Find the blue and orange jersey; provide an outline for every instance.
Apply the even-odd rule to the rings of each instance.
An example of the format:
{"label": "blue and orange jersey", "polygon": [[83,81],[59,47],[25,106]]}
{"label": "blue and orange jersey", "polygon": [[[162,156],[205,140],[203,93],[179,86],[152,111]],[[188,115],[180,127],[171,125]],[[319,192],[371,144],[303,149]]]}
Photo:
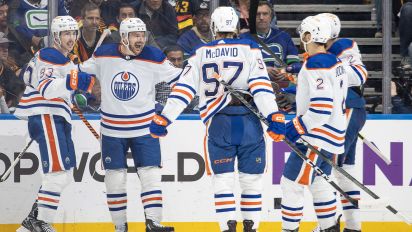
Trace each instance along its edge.
{"label": "blue and orange jersey", "polygon": [[75,70],[78,68],[71,61],[55,48],[44,48],[37,52],[29,63],[24,74],[24,80],[27,87],[26,88],[23,96],[20,101],[15,114],[18,116],[28,116],[44,114],[61,115],[69,122],[71,121],[71,116],[70,101],[71,91],[66,88],[66,79],[71,70]]}
{"label": "blue and orange jersey", "polygon": [[346,118],[344,113],[346,96],[348,84],[345,68],[341,61],[334,55],[327,53],[318,53],[308,58],[305,62],[298,76],[297,92],[296,97],[297,111],[297,115],[302,116],[302,120],[308,132],[303,137],[314,146],[320,147],[329,152],[337,154],[343,153],[344,149],[345,134],[346,128]]}
{"label": "blue and orange jersey", "polygon": [[353,40],[346,38],[338,38],[327,51],[335,55],[346,65],[348,65],[347,73],[349,80],[349,86],[353,86],[348,89],[348,95],[346,101],[346,108],[364,108],[365,104],[365,100],[360,93],[359,88],[355,86],[360,86],[364,84],[368,77],[368,72],[365,66],[362,61],[362,59],[357,43]]}
{"label": "blue and orange jersey", "polygon": [[197,48],[195,53],[189,58],[188,63],[185,67],[178,82],[172,91],[162,113],[168,118],[173,121],[184,109],[195,95],[199,95],[199,102],[200,116],[205,124],[217,113],[230,103],[232,96],[216,78],[220,78],[238,90],[252,96],[259,110],[266,116],[278,110],[275,100],[275,96],[273,91],[259,47],[255,42],[247,39],[223,39],[213,41]]}
{"label": "blue and orange jersey", "polygon": [[120,45],[119,43],[101,45],[89,60],[80,65],[79,69],[88,73],[96,75],[101,87],[101,130],[102,134],[109,136],[122,138],[135,137],[149,134],[149,125],[151,120],[154,115],[155,103],[155,85],[161,82],[166,82],[171,85],[176,82],[182,70],[173,65],[157,47],[145,46],[142,51],[138,56],[125,56],[120,51]]}

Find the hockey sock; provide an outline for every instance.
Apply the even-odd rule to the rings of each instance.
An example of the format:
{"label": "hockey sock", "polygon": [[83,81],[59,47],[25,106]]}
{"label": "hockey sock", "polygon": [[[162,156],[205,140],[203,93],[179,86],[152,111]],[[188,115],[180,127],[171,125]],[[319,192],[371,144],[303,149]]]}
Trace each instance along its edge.
{"label": "hockey sock", "polygon": [[150,219],[156,222],[161,222],[162,218],[162,192],[160,187],[161,185],[161,172],[159,167],[143,167],[138,169],[138,174],[142,185],[141,198],[145,213],[146,219]]}
{"label": "hockey sock", "polygon": [[37,200],[38,204],[38,219],[44,221],[48,223],[53,223],[55,215],[59,205],[60,197],[62,191],[69,183],[72,178],[72,171],[61,171],[59,172],[46,173],[43,178],[42,185],[39,191]]}
{"label": "hockey sock", "polygon": [[282,229],[290,230],[294,230],[299,227],[299,224],[303,215],[304,201],[304,186],[288,179],[288,178],[282,176],[281,180],[282,198],[281,210],[282,218]]}
{"label": "hockey sock", "polygon": [[253,229],[258,229],[261,217],[262,203],[262,195],[263,181],[262,174],[252,174],[240,173],[239,178],[240,186],[242,190],[240,206],[242,215],[244,220],[251,220],[254,222]]}
{"label": "hockey sock", "polygon": [[127,216],[126,212],[127,208],[127,194],[126,190],[127,176],[127,169],[116,169],[114,170],[106,170],[105,178],[104,181],[106,186],[108,207],[112,218],[113,223],[117,226],[123,226],[127,221]]}
{"label": "hockey sock", "polygon": [[215,208],[217,216],[221,231],[228,230],[227,222],[230,220],[236,220],[236,205],[234,196],[233,192],[234,186],[234,174],[232,171],[231,173],[215,174],[213,177],[214,194],[215,202]]}
{"label": "hockey sock", "polygon": [[[359,208],[354,206],[345,198],[341,195],[341,201],[343,210],[343,214],[345,218],[345,228],[353,230],[361,230],[360,212]],[[357,188],[355,184],[338,172],[334,172],[336,177],[339,185],[348,195],[355,199],[360,200],[360,192]],[[343,165],[343,169],[352,175],[355,175],[355,165]]]}
{"label": "hockey sock", "polygon": [[318,219],[319,223],[321,229],[326,229],[335,225],[337,220],[335,219],[336,213],[336,197],[334,192],[330,185],[320,177],[316,176],[313,182],[309,187],[312,194],[315,211]]}

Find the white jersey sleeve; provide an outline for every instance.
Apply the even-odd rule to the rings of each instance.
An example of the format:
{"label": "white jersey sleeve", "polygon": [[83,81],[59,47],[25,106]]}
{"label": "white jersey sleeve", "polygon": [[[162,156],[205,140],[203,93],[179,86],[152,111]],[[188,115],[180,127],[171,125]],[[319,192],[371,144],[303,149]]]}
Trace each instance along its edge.
{"label": "white jersey sleeve", "polygon": [[156,70],[158,73],[157,77],[159,78],[158,83],[163,82],[165,82],[171,86],[172,86],[176,83],[179,78],[179,74],[182,72],[182,69],[175,66],[165,57],[162,63],[158,66],[158,70]]}
{"label": "white jersey sleeve", "polygon": [[66,84],[67,74],[69,74],[71,69],[75,69],[75,66],[71,63],[69,59],[64,59],[64,57],[55,50],[48,50],[42,50],[38,52],[37,58],[34,58],[30,65],[33,65],[28,69],[32,68],[30,76],[32,77],[28,81],[31,87],[35,89],[46,99],[62,98],[63,99],[68,100],[70,96],[70,91],[66,88]]}
{"label": "white jersey sleeve", "polygon": [[16,109],[15,115],[23,117],[34,115],[46,114],[50,114],[62,116],[69,122],[71,121],[70,99],[72,91],[68,90],[66,86],[67,75],[72,70],[78,69],[70,60],[57,50],[54,48],[44,48],[37,52],[26,68],[24,75],[24,81],[27,87]]}
{"label": "white jersey sleeve", "polygon": [[196,61],[193,57],[188,60],[188,63],[183,70],[176,85],[173,88],[171,93],[168,98],[167,102],[162,112],[163,115],[166,116],[169,120],[174,121],[187,106],[192,100],[197,93],[199,88],[199,76],[200,78],[199,72],[197,66],[195,62]]}
{"label": "white jersey sleeve", "polygon": [[348,78],[348,86],[359,86],[363,85],[366,81],[368,77],[368,73],[366,68],[362,61],[361,53],[357,44],[354,40],[349,39],[345,38],[342,38],[335,41],[329,49],[328,51],[336,56],[341,60],[345,67]]}
{"label": "white jersey sleeve", "polygon": [[101,75],[98,75],[98,69],[99,71],[98,64],[96,61],[96,58],[93,53],[93,55],[89,59],[84,62],[80,64],[79,65],[79,69],[81,72],[85,72],[92,75],[95,75],[96,78],[99,79]]}
{"label": "white jersey sleeve", "polygon": [[251,72],[248,81],[250,92],[252,93],[254,101],[256,104],[260,112],[266,117],[270,114],[274,112],[278,111],[278,107],[276,103],[276,98],[267,72],[265,63],[263,61],[262,54],[260,49],[252,48],[251,51]]}

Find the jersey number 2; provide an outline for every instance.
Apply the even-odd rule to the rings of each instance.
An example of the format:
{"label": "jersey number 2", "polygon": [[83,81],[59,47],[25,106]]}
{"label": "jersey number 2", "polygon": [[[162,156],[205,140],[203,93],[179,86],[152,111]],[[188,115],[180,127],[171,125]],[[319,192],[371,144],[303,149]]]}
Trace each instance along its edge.
{"label": "jersey number 2", "polygon": [[[216,78],[212,77],[208,77],[208,70],[212,68],[212,73],[215,73],[219,74],[219,68],[218,64],[214,63],[207,63],[202,66],[202,77],[203,81],[207,84],[214,84],[214,89],[211,91],[206,90],[205,92],[205,96],[214,96],[217,94],[220,83],[219,82]],[[243,64],[244,63],[240,62],[225,61],[224,63],[223,61],[223,68],[232,68],[230,67],[236,68],[236,70],[232,77],[231,77],[227,83],[230,85],[231,84],[238,78],[243,69]]]}

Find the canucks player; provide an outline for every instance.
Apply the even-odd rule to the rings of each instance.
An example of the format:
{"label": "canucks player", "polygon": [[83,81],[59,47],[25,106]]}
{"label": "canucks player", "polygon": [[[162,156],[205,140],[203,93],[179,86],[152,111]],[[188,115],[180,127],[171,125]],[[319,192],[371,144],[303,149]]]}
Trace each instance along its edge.
{"label": "canucks player", "polygon": [[214,173],[213,178],[215,208],[221,231],[236,232],[236,200],[234,196],[235,166],[235,160],[237,159],[241,192],[240,208],[243,218],[244,232],[256,231],[259,225],[262,206],[262,179],[266,162],[263,130],[259,119],[227,91],[214,76],[218,74],[228,83],[243,93],[243,97],[257,106],[259,110],[270,122],[267,132],[274,141],[281,141],[284,137],[284,115],[278,111],[274,94],[259,47],[256,43],[246,39],[236,39],[239,19],[234,9],[230,7],[218,7],[211,16],[211,30],[214,36],[215,40],[198,48],[195,53],[188,61],[161,114],[155,116],[150,127],[151,134],[156,137],[167,135],[166,127],[170,125],[186,107],[196,94],[200,97],[200,117],[206,126],[205,151],[208,174]]}
{"label": "canucks player", "polygon": [[127,174],[126,157],[127,151],[131,149],[133,159],[142,186],[141,195],[146,221],[146,231],[153,232],[174,231],[173,227],[167,227],[160,224],[162,217],[161,158],[159,139],[149,136],[149,125],[155,113],[155,85],[161,82],[174,83],[177,79],[182,70],[173,66],[159,49],[145,44],[147,39],[146,25],[138,18],[127,18],[121,22],[119,31],[121,36],[121,43],[101,45],[89,60],[80,65],[80,69],[89,73],[95,74],[101,85],[101,122],[102,144],[102,159],[103,165],[106,170],[105,181],[107,192],[107,202],[116,231],[128,231],[126,212],[127,204],[126,181]]}
{"label": "canucks player", "polygon": [[73,143],[71,137],[71,119],[70,96],[73,91],[79,89],[90,92],[95,78],[86,73],[78,72],[76,67],[67,56],[72,49],[78,37],[79,33],[77,22],[71,16],[59,16],[52,20],[51,32],[53,39],[53,46],[39,50],[29,64],[24,75],[24,80],[27,86],[24,94],[18,106],[15,115],[28,118],[28,126],[30,137],[34,139],[39,145],[42,164],[44,174],[41,187],[38,192],[37,203],[35,203],[29,216],[23,221],[22,225],[17,231],[51,232],[55,231],[51,226],[59,204],[61,192],[71,181],[73,177],[72,171],[76,164],[76,158]]}

